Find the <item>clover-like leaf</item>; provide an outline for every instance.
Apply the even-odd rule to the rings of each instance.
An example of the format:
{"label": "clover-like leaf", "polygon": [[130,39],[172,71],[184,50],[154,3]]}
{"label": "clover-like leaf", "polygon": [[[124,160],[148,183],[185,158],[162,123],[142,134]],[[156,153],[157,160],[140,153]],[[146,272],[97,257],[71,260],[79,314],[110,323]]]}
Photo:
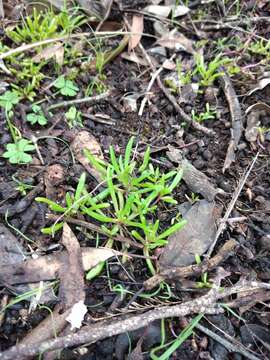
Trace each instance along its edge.
{"label": "clover-like leaf", "polygon": [[33,112],[27,115],[26,117],[27,121],[31,123],[33,125],[38,123],[39,125],[43,126],[47,124],[47,120],[40,106],[36,105],[35,104],[32,108]]}
{"label": "clover-like leaf", "polygon": [[61,94],[65,96],[69,96],[71,97],[76,95],[79,90],[79,89],[71,80],[67,80],[63,77],[65,76],[61,76],[55,81],[54,86],[59,89]]}
{"label": "clover-like leaf", "polygon": [[7,91],[2,95],[0,97],[0,105],[8,111],[10,111],[13,107],[15,105],[19,102],[20,99],[18,95],[15,91]]}
{"label": "clover-like leaf", "polygon": [[26,164],[32,161],[32,159],[31,155],[26,152],[32,151],[36,148],[35,147],[29,140],[25,139],[21,139],[15,143],[8,143],[6,147],[7,151],[2,155],[3,157],[8,159],[11,164]]}

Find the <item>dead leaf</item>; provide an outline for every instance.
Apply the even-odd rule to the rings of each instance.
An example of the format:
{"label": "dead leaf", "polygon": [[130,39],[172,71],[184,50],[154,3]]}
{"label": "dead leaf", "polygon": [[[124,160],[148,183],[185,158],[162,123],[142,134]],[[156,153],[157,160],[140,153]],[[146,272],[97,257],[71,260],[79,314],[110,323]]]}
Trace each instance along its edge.
{"label": "dead leaf", "polygon": [[259,130],[258,128],[260,124],[260,112],[258,111],[251,111],[247,116],[246,127],[245,132],[245,136],[246,140],[250,142],[254,142],[256,141],[259,134]]}
{"label": "dead leaf", "polygon": [[144,8],[145,13],[146,12],[148,12],[157,16],[163,17],[167,17],[172,13],[173,18],[174,18],[185,15],[191,10],[189,8],[183,5],[177,5],[179,6],[171,5],[150,5]]}
{"label": "dead leaf", "polygon": [[249,96],[256,92],[260,90],[262,90],[267,86],[270,84],[270,78],[264,78],[260,80],[259,80],[258,84],[259,85],[249,91],[247,95],[248,96]]}
{"label": "dead leaf", "polygon": [[71,325],[71,330],[75,329],[76,327],[77,329],[81,328],[84,317],[88,310],[87,309],[86,305],[80,299],[80,301],[74,304],[69,315],[66,319]]}
{"label": "dead leaf", "polygon": [[121,57],[126,60],[129,61],[133,62],[139,65],[146,66],[148,66],[148,62],[143,58],[138,56],[137,54],[133,52],[129,54],[130,53],[125,52],[121,54]]}
{"label": "dead leaf", "polygon": [[268,113],[269,115],[270,113],[270,106],[268,104],[260,102],[256,103],[250,106],[246,109],[245,113],[248,114],[252,111],[264,111]]}
{"label": "dead leaf", "polygon": [[71,148],[74,153],[76,158],[94,178],[99,182],[101,181],[100,176],[97,170],[92,167],[89,162],[84,153],[84,150],[87,149],[91,154],[100,159],[103,159],[103,156],[101,148],[99,144],[95,138],[90,132],[83,130],[84,131],[79,131],[74,138],[71,144]]}
{"label": "dead leaf", "polygon": [[[185,203],[186,208],[182,210],[183,219],[187,220],[186,226],[169,237],[168,241],[168,245],[166,245],[160,259],[160,265],[163,269],[173,266],[186,266],[195,263],[195,254],[200,256],[206,252],[214,240],[216,232],[217,208],[214,202],[209,202],[205,200],[200,200],[191,206],[189,203]],[[191,207],[187,210],[187,206]]]}
{"label": "dead leaf", "polygon": [[132,21],[131,32],[132,33],[129,40],[128,48],[128,52],[129,52],[135,48],[139,43],[141,39],[143,31],[144,25],[144,17],[139,15],[133,15]]}
{"label": "dead leaf", "polygon": [[[35,259],[31,259],[11,265],[0,265],[0,281],[4,283],[13,284],[18,284],[36,282],[44,280],[53,280],[59,277],[60,268],[62,263],[68,261],[68,254],[66,250],[61,252],[58,252]],[[95,266],[100,262],[105,261],[111,257],[115,256],[115,251],[104,248],[99,249],[86,247],[87,248],[82,248],[82,262],[84,271],[87,271]]]}
{"label": "dead leaf", "polygon": [[159,39],[157,40],[157,44],[158,44],[167,48],[176,50],[177,51],[181,51],[179,50],[185,51],[191,54],[194,54],[193,43],[193,41],[189,39],[182,34],[176,31],[178,30],[175,29],[170,32],[165,34]]}
{"label": "dead leaf", "polygon": [[64,223],[62,237],[62,242],[68,252],[68,256],[66,260],[61,265],[59,271],[60,283],[60,287],[59,292],[61,301],[64,306],[66,310],[79,301],[84,302],[85,298],[84,283],[84,272],[82,258],[82,251],[79,243],[76,237],[67,223]]}
{"label": "dead leaf", "polygon": [[65,170],[62,165],[58,164],[53,164],[48,167],[44,175],[44,181],[45,187],[46,197],[52,200],[57,200],[57,195],[59,191],[59,190],[58,186],[65,181]]}
{"label": "dead leaf", "polygon": [[63,65],[64,57],[64,49],[63,44],[59,43],[56,43],[55,45],[48,47],[44,49],[39,53],[33,57],[33,61],[37,63],[38,63],[43,60],[48,60],[54,58],[55,58],[57,64],[61,66]]}

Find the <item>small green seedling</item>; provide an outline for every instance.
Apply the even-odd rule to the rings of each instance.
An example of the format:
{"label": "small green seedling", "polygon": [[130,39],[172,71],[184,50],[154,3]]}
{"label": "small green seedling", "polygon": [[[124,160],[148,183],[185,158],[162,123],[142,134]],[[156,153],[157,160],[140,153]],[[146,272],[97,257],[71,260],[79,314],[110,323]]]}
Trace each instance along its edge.
{"label": "small green seedling", "polygon": [[255,54],[260,55],[268,59],[270,58],[270,40],[266,40],[263,39],[256,41],[251,44],[248,49],[249,49],[251,53]]}
{"label": "small green seedling", "polygon": [[223,72],[219,70],[221,66],[223,66],[231,62],[231,60],[227,58],[220,59],[220,55],[217,56],[211,61],[207,64],[205,62],[204,56],[198,53],[195,57],[195,63],[196,67],[194,73],[194,74],[198,74],[200,78],[200,85],[203,86],[211,86],[216,79],[224,75],[224,73]]}
{"label": "small green seedling", "polygon": [[[201,276],[201,281],[198,281],[197,283],[197,287],[200,288],[212,288],[212,286],[213,286],[211,282],[210,283],[208,279],[208,275],[207,273],[203,273]],[[201,262],[201,258],[200,256],[196,254],[195,257],[196,264],[199,265]]]}
{"label": "small green seedling", "polygon": [[2,95],[0,97],[0,106],[4,108],[7,112],[11,110],[12,110],[13,106],[19,103],[20,99],[16,91],[7,91]]}
{"label": "small green seedling", "polygon": [[59,77],[58,77],[54,83],[54,88],[55,86],[59,90],[62,95],[71,97],[76,96],[77,92],[78,94],[79,89],[74,83],[74,82],[70,80],[66,80],[64,76],[62,75]]}
{"label": "small green seedling", "polygon": [[16,29],[7,29],[7,34],[9,38],[18,44],[23,43],[32,43],[47,39],[65,35],[72,33],[76,29],[87,21],[84,15],[78,15],[78,8],[71,14],[67,11],[65,9],[60,12],[56,14],[51,10],[45,12],[39,11],[34,7],[32,14],[23,19],[22,23],[14,28]]}
{"label": "small green seedling", "polygon": [[[87,192],[85,182],[86,178],[84,174],[80,178],[75,195],[66,194],[66,205],[62,206],[46,198],[38,198],[37,200],[48,204],[51,210],[67,215],[74,215],[78,212],[91,219],[93,219],[99,223],[103,233],[108,235],[109,241],[117,235],[123,236],[127,232],[131,234],[135,239],[143,244],[143,253],[147,257],[146,262],[151,273],[155,274],[155,269],[148,254],[154,249],[167,243],[167,237],[183,227],[186,221],[181,219],[176,223],[162,232],[160,229],[160,224],[158,220],[152,221],[158,206],[164,203],[171,204],[177,204],[176,200],[173,198],[172,193],[181,180],[182,175],[182,171],[171,171],[167,173],[162,173],[149,162],[150,158],[150,148],[146,149],[142,163],[138,165],[132,156],[133,138],[131,138],[127,145],[124,155],[116,156],[114,149],[110,146],[110,161],[106,162],[94,157],[87,149],[85,153],[92,166],[98,171],[100,179],[104,182],[104,189],[96,195]],[[44,230],[51,233],[62,227],[59,223],[57,229],[55,225]]]}
{"label": "small green seedling", "polygon": [[2,155],[3,157],[8,159],[11,164],[26,164],[32,161],[31,155],[27,153],[34,150],[35,150],[35,146],[28,140],[22,138],[15,143],[10,143],[6,145],[6,147],[7,151]]}
{"label": "small green seedling", "polygon": [[78,126],[83,127],[81,112],[77,110],[75,106],[71,106],[67,112],[66,111],[65,115],[69,128],[73,128],[74,126]]}
{"label": "small green seedling", "polygon": [[36,105],[33,105],[32,107],[32,111],[34,111],[26,116],[27,121],[31,123],[33,125],[38,124],[42,126],[46,125],[47,124],[47,120],[40,106]]}
{"label": "small green seedling", "polygon": [[210,107],[209,103],[206,103],[206,108],[205,112],[197,114],[196,115],[194,108],[191,113],[192,117],[193,120],[200,123],[204,121],[209,120],[215,119],[216,111],[210,109]]}

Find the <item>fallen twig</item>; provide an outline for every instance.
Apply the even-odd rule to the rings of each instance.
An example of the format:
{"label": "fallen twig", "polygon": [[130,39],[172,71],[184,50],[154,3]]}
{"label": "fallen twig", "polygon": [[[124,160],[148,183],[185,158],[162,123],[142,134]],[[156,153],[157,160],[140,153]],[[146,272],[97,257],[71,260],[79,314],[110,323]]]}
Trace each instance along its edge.
{"label": "fallen twig", "polygon": [[[252,354],[251,352],[244,348],[244,346],[236,340],[225,333],[223,333],[221,337],[216,333],[200,324],[197,324],[196,327],[198,329],[216,341],[222,345],[230,352],[242,354],[246,359],[255,360],[260,360],[260,358]],[[229,339],[229,341],[223,338],[226,337],[226,336],[226,334]]]}
{"label": "fallen twig", "polygon": [[209,271],[215,268],[219,265],[230,256],[238,243],[232,239],[227,241],[219,251],[217,255],[210,259],[209,261],[205,260],[199,264],[195,265],[191,265],[184,267],[177,267],[169,268],[160,272],[160,273],[153,276],[144,282],[144,287],[147,291],[157,286],[161,282],[166,279],[181,279],[185,278],[189,276],[197,276],[201,274]]}
{"label": "fallen twig", "polygon": [[223,291],[219,291],[219,287],[211,289],[206,295],[194,300],[171,306],[166,306],[155,309],[142,314],[122,319],[118,321],[114,320],[110,322],[102,323],[94,325],[85,326],[75,334],[71,334],[61,337],[40,343],[28,345],[20,344],[12,347],[6,351],[0,353],[0,360],[11,360],[28,356],[33,356],[39,353],[44,353],[45,351],[76,346],[87,343],[91,343],[126,332],[138,329],[146,326],[154,320],[167,318],[184,316],[195,313],[216,314],[224,311],[217,301],[239,292],[245,292],[249,290],[264,289],[270,290],[270,284],[244,280],[232,287],[223,289]]}
{"label": "fallen twig", "polygon": [[238,185],[235,191],[227,209],[224,216],[221,221],[219,226],[214,240],[207,253],[206,258],[210,258],[220,234],[225,230],[228,219],[240,194],[246,181],[256,162],[259,154],[259,152],[258,152],[249,167],[244,173],[241,179],[240,180]]}
{"label": "fallen twig", "polygon": [[230,167],[231,163],[235,161],[235,152],[239,143],[242,133],[243,128],[242,121],[243,116],[239,102],[235,91],[232,85],[231,81],[229,77],[226,73],[222,67],[220,70],[224,74],[218,79],[222,87],[227,100],[229,105],[231,117],[232,126],[231,131],[231,139],[227,151],[226,157],[223,168],[223,172]]}
{"label": "fallen twig", "polygon": [[111,95],[111,91],[107,91],[97,96],[88,97],[66,101],[65,101],[58,103],[52,105],[47,108],[48,110],[49,111],[58,108],[63,107],[67,107],[75,104],[88,103],[95,103],[99,101],[103,100],[107,98]]}

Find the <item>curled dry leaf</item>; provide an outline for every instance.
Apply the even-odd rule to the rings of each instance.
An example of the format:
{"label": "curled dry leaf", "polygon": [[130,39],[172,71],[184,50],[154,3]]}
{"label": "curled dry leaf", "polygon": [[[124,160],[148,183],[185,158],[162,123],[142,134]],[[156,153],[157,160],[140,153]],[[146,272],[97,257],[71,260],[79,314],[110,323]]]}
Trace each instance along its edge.
{"label": "curled dry leaf", "polygon": [[174,49],[177,51],[182,50],[194,55],[193,42],[182,34],[178,32],[175,29],[168,33],[167,33],[160,38],[156,43],[160,45],[170,49]]}
{"label": "curled dry leaf", "polygon": [[258,85],[254,88],[249,91],[247,95],[249,96],[256,92],[260,90],[262,90],[267,86],[270,84],[270,78],[264,78],[260,80],[259,79]]}
{"label": "curled dry leaf", "polygon": [[33,57],[33,61],[38,63],[43,60],[48,60],[52,58],[55,58],[57,64],[61,66],[63,65],[64,57],[64,49],[63,44],[59,43],[56,43],[55,45],[48,47],[44,49],[39,53]]}
{"label": "curled dry leaf", "polygon": [[98,172],[89,164],[89,162],[84,153],[84,150],[87,149],[91,154],[100,159],[103,159],[103,156],[101,148],[99,144],[93,135],[87,131],[83,130],[83,131],[78,132],[75,136],[71,144],[71,148],[74,153],[76,158],[93,177],[98,181],[100,181],[100,177]]}
{"label": "curled dry leaf", "polygon": [[144,20],[143,16],[135,15],[134,14],[132,20],[131,33],[132,33],[129,40],[128,48],[128,52],[129,52],[135,48],[139,43],[141,39],[143,31],[144,25]]}

